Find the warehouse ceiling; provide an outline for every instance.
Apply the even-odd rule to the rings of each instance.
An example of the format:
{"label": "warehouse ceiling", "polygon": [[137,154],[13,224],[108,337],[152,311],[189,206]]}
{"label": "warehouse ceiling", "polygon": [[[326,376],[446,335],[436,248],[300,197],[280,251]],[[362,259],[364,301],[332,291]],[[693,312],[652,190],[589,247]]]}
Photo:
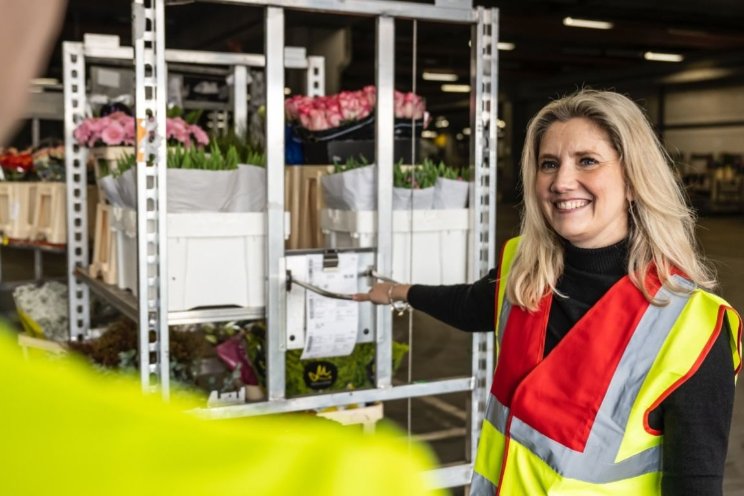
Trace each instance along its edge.
{"label": "warehouse ceiling", "polygon": [[[568,87],[585,85],[623,87],[642,85],[659,88],[674,84],[704,84],[711,81],[740,81],[744,73],[744,3],[738,0],[556,0],[475,0],[476,5],[500,8],[500,41],[514,43],[514,50],[500,52],[499,82],[502,92],[510,98],[548,97]],[[430,106],[441,112],[467,107],[467,95],[441,93],[441,83],[421,80],[423,70],[457,73],[459,83],[468,83],[470,31],[464,27],[418,22],[415,32],[411,21],[400,21],[396,27],[396,87],[412,90],[414,70],[416,74],[416,90],[425,95]],[[231,5],[175,0],[167,8],[167,45],[174,48],[226,51],[263,52],[263,25],[261,9]],[[299,13],[287,13],[287,43],[307,46],[310,53],[327,50],[334,33],[343,33],[335,46],[344,48],[328,60],[334,63],[327,70],[339,73],[338,86],[343,89],[355,89],[374,82],[374,22],[367,18]],[[84,33],[94,32],[120,35],[123,44],[131,44],[130,3],[126,1],[69,0],[68,10],[60,40],[81,40]],[[613,23],[613,29],[603,30],[563,26],[564,17],[599,20]],[[643,60],[648,51],[680,54],[685,61],[676,63]],[[58,46],[47,75],[59,76],[61,72],[60,50]]]}

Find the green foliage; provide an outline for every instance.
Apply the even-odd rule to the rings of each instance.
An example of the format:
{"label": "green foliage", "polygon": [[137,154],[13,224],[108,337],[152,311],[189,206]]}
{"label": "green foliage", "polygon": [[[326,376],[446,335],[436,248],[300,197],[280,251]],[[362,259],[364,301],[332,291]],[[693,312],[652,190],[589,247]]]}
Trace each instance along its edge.
{"label": "green foliage", "polygon": [[[224,153],[215,143],[211,143],[208,154],[202,149],[194,147],[186,147],[179,145],[168,147],[168,151],[166,163],[168,168],[173,169],[222,170],[235,170],[241,162],[238,150],[234,147],[229,147]],[[117,177],[127,170],[135,166],[135,158],[133,154],[128,154],[118,160],[116,170],[106,171],[102,175],[112,174]],[[256,162],[248,162],[256,165],[262,156],[256,155]],[[102,173],[105,167],[102,163]]]}
{"label": "green foliage", "polygon": [[342,164],[334,162],[334,173],[344,172],[358,168],[363,167],[370,165],[368,160],[363,154],[359,154],[357,159],[357,156],[351,156]]}
{"label": "green foliage", "polygon": [[227,155],[231,149],[234,149],[238,159],[236,163],[242,163],[260,166],[265,166],[266,162],[265,153],[259,143],[246,134],[242,136],[233,130],[223,135],[216,136],[212,138],[211,144],[216,144],[223,154]]}
{"label": "green foliage", "polygon": [[402,166],[402,161],[395,164],[393,172],[394,182],[395,187],[411,189],[421,189],[431,187],[435,185],[438,178],[443,178],[455,180],[463,179],[461,172],[456,169],[449,167],[441,160],[437,165],[433,160],[426,158],[422,163],[404,170]]}
{"label": "green foliage", "polygon": [[[328,361],[337,367],[337,381],[327,389],[341,391],[351,389],[367,388],[375,386],[370,379],[374,380],[375,343],[358,343],[349,356],[322,358],[317,361]],[[306,385],[303,375],[305,367],[308,363],[317,360],[300,360],[302,350],[289,350],[286,354],[286,390],[288,395],[306,394],[316,392]],[[250,361],[254,366],[265,362],[265,326],[258,324],[252,327],[250,332],[246,333],[247,351]],[[393,371],[398,369],[409,348],[406,344],[393,342]],[[258,365],[259,379],[265,386],[265,374],[262,367]]]}
{"label": "green foliage", "polygon": [[193,110],[187,113],[186,113],[182,107],[177,106],[173,106],[167,110],[167,118],[181,118],[187,123],[191,125],[197,124],[203,114],[203,110]]}
{"label": "green foliage", "polygon": [[109,173],[115,177],[121,176],[123,174],[128,170],[132,168],[136,165],[135,158],[135,154],[125,154],[116,161],[116,168],[110,171],[106,169],[108,169],[108,162],[105,160],[100,160],[99,164],[101,167],[101,172],[102,176],[108,175]]}

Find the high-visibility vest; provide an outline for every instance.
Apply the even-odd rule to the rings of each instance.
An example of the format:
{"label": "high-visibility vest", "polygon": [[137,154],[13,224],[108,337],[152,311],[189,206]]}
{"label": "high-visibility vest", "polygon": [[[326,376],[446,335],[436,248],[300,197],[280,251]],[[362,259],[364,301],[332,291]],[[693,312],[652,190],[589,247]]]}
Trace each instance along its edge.
{"label": "high-visibility vest", "polygon": [[693,287],[690,282],[678,275],[673,276],[676,283],[692,290],[689,294],[672,293],[653,275],[647,279],[653,294],[669,303],[664,306],[651,305],[626,276],[616,283],[572,328],[547,357],[543,357],[546,330],[552,295],[544,297],[535,313],[511,304],[504,298],[504,288],[519,241],[516,237],[507,243],[501,257],[497,294],[496,326],[500,351],[478,450],[471,489],[473,495],[654,495],[660,494],[663,433],[651,428],[647,416],[670,394],[695,373],[718,337],[724,317],[728,319],[734,374],[738,373],[741,363],[741,319],[728,303],[714,295]]}
{"label": "high-visibility vest", "polygon": [[202,419],[183,410],[195,406],[191,399],[179,394],[166,405],[157,395],[143,396],[139,382],[129,377],[98,373],[71,357],[26,361],[0,321],[0,495],[5,496],[132,496],[157,496],[168,494],[183,496],[243,496],[247,495],[360,496],[445,496],[443,489],[429,489],[431,481],[425,470],[433,466],[433,458],[425,447],[381,426],[373,436],[307,415],[260,417],[220,421]]}

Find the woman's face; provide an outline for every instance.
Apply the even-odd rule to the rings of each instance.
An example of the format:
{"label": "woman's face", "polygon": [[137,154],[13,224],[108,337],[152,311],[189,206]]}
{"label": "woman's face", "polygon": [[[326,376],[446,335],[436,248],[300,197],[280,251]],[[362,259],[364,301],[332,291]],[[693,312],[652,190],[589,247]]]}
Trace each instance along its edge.
{"label": "woman's face", "polygon": [[575,246],[583,248],[597,248],[611,245],[625,238],[628,232],[628,198],[623,172],[618,153],[613,147],[606,132],[588,118],[574,118],[564,122],[555,122],[546,130],[539,147],[535,188],[542,211],[547,221],[556,232]]}

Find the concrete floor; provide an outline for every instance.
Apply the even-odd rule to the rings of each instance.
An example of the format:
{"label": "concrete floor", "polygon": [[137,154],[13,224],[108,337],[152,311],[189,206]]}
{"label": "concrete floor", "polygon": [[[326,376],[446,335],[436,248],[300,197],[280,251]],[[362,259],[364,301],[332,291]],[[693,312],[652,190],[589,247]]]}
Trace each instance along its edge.
{"label": "concrete floor", "polygon": [[[464,462],[466,449],[464,432],[466,427],[467,396],[462,393],[431,398],[414,399],[410,403],[410,425],[408,402],[403,400],[385,404],[385,415],[405,430],[409,428],[413,434],[433,439],[430,444],[442,464]],[[412,358],[411,377],[412,381],[470,375],[470,335],[450,328],[416,311],[413,315],[410,336],[412,340]],[[700,219],[698,233],[700,241],[706,254],[718,268],[722,295],[738,310],[744,312],[744,258],[740,250],[744,242],[744,215],[740,216],[712,217]],[[728,496],[744,496],[744,395],[737,393],[724,482],[724,493]],[[33,278],[33,255],[29,252],[2,248],[2,282]],[[499,205],[497,237],[499,245],[518,231],[518,209],[512,206]],[[65,257],[61,255],[46,255],[44,266],[46,275],[59,276],[64,274]],[[397,340],[405,342],[409,341],[409,322],[407,317],[395,317],[394,334]],[[0,292],[0,312],[7,313],[13,308],[7,292]],[[396,376],[397,381],[408,381],[408,363],[404,363]],[[461,487],[452,492],[456,495],[465,493]]]}

